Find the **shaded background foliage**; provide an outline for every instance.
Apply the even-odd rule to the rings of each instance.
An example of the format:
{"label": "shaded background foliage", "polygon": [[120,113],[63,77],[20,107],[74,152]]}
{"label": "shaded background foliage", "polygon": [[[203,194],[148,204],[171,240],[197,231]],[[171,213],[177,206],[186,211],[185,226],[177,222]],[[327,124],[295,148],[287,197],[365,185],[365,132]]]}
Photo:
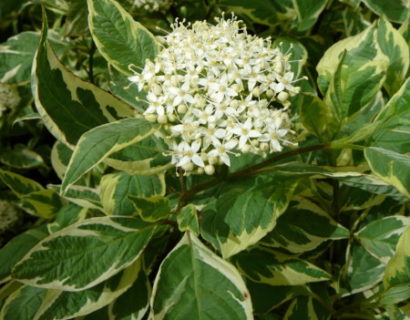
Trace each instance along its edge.
{"label": "shaded background foliage", "polygon": [[[150,12],[136,8],[131,1],[37,0],[2,0],[0,6],[0,85],[18,96],[17,102],[4,108],[0,120],[0,219],[1,227],[0,272],[0,319],[141,319],[148,318],[187,319],[195,313],[206,319],[406,319],[410,317],[410,256],[409,237],[410,157],[409,2],[377,0],[241,0],[175,1],[168,11]],[[299,77],[307,76],[300,84],[303,93],[292,99],[293,120],[299,145],[267,160],[249,155],[233,158],[231,168],[220,168],[217,177],[177,177],[164,152],[166,145],[151,126],[135,116],[146,108],[144,94],[129,86],[127,64],[143,65],[146,58],[153,58],[159,48],[149,33],[164,35],[176,19],[212,21],[224,12],[227,17],[232,11],[245,22],[250,33],[273,38],[274,44],[291,53],[293,70]],[[151,41],[143,56],[135,55],[142,37]],[[114,41],[120,34],[133,45],[119,47]],[[88,152],[92,146],[111,139],[103,148]],[[117,30],[106,29],[107,22],[117,23]],[[47,11],[48,25],[42,13],[42,5]]]}

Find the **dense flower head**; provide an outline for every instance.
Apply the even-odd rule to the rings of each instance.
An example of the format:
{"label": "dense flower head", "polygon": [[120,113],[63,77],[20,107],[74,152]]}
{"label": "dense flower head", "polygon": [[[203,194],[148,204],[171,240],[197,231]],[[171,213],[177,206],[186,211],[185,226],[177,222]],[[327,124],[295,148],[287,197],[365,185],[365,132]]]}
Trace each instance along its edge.
{"label": "dense flower head", "polygon": [[148,107],[143,114],[150,121],[162,124],[168,135],[173,164],[189,173],[201,173],[214,174],[214,165],[221,164],[230,165],[229,154],[251,153],[263,155],[282,150],[283,145],[289,143],[290,124],[287,108],[290,104],[289,98],[299,92],[299,88],[294,86],[294,73],[290,71],[289,56],[272,47],[271,39],[264,39],[248,34],[243,22],[233,19],[218,19],[216,25],[211,25],[204,21],[197,22],[187,26],[182,23],[175,23],[171,32],[160,40],[163,48],[153,61],[147,61],[142,71],[129,79],[147,92]]}
{"label": "dense flower head", "polygon": [[148,11],[153,11],[151,12],[167,10],[172,4],[172,0],[134,0],[134,5],[139,8],[142,8]]}
{"label": "dense flower head", "polygon": [[0,116],[8,109],[12,109],[18,105],[20,101],[20,97],[18,93],[16,88],[14,86],[4,83],[0,83]]}

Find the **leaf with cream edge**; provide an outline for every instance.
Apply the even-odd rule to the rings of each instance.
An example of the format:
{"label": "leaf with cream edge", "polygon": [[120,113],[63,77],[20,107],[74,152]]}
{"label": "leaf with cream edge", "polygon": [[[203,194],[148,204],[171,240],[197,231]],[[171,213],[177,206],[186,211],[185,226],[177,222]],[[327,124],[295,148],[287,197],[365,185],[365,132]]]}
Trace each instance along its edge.
{"label": "leaf with cream edge", "polygon": [[131,118],[117,121],[102,125],[92,129],[83,134],[74,150],[73,154],[70,160],[61,188],[63,193],[67,190],[67,188],[80,178],[80,177],[100,163],[110,155],[142,140],[154,133],[156,127],[147,121],[141,118]]}
{"label": "leaf with cream edge", "polygon": [[[382,52],[376,40],[376,26],[372,25],[362,32],[354,36],[339,41],[326,50],[316,67],[318,74],[318,80],[317,80],[320,91],[325,95],[336,72],[344,51],[349,52],[351,58],[357,57],[359,63],[370,63],[373,59],[373,63],[380,63],[383,70],[387,69],[389,60]],[[361,69],[366,65],[360,65]]]}
{"label": "leaf with cream edge", "polygon": [[377,116],[375,121],[380,123],[379,124],[371,139],[371,145],[375,147],[379,147],[401,153],[407,153],[410,149],[410,108],[408,107],[410,104],[410,77],[389,101]]}
{"label": "leaf with cream edge", "polygon": [[44,124],[47,128],[57,139],[70,146],[74,146],[77,142],[82,134],[93,128],[106,123],[129,117],[133,117],[137,114],[133,108],[110,94],[92,84],[82,80],[70,72],[57,58],[47,40],[47,18],[45,13],[43,13],[43,25],[42,34],[38,49],[35,55],[32,71],[32,88],[35,104]]}
{"label": "leaf with cream edge", "polygon": [[290,204],[290,207],[278,218],[276,227],[265,237],[261,240],[263,244],[272,247],[280,247],[297,254],[306,252],[316,248],[325,241],[344,239],[349,238],[349,231],[345,228],[333,220],[324,210],[314,203],[302,198]]}
{"label": "leaf with cream edge", "polygon": [[409,68],[409,63],[410,59],[409,54],[409,47],[405,40],[398,30],[393,27],[391,23],[384,18],[383,18],[378,21],[377,28],[377,39],[383,53],[388,57],[390,62],[387,70],[386,79],[384,86],[390,95],[391,96],[399,89],[406,78],[407,72]]}
{"label": "leaf with cream edge", "polygon": [[410,217],[395,215],[397,216],[391,216],[376,220],[371,222],[358,231],[355,235],[365,249],[372,255],[384,263],[388,262],[390,258],[394,255],[397,243],[404,230],[410,225]]}
{"label": "leaf with cream edge", "polygon": [[57,140],[54,144],[51,151],[51,164],[54,170],[58,177],[62,180],[64,176],[67,169],[68,164],[73,152],[68,146],[61,142]]}
{"label": "leaf with cream edge", "polygon": [[139,257],[151,238],[156,227],[143,222],[139,219],[128,217],[97,217],[76,223],[54,233],[37,244],[14,268],[12,277],[23,283],[39,287],[69,291],[80,291],[94,286],[109,278],[131,264]]}
{"label": "leaf with cream edge", "polygon": [[324,306],[312,297],[304,296],[298,296],[291,302],[282,320],[330,320],[332,315],[329,310],[324,307]]}
{"label": "leaf with cream edge", "polygon": [[393,1],[377,0],[362,0],[365,5],[377,14],[381,16],[385,16],[391,21],[399,23],[403,23],[409,15],[409,7],[408,0]]}
{"label": "leaf with cream edge", "polygon": [[163,154],[168,151],[168,147],[163,139],[154,135],[152,135],[139,142],[111,155],[105,161],[106,164],[117,170],[126,172],[131,175],[135,175],[146,176],[159,174],[164,172],[173,166],[171,163],[171,157]]}
{"label": "leaf with cream edge", "polygon": [[0,284],[11,279],[10,276],[12,269],[35,245],[43,239],[49,234],[46,226],[41,226],[39,227],[33,228],[17,236],[9,241],[5,246],[0,249],[0,261],[3,261],[0,265]]}
{"label": "leaf with cream edge", "polygon": [[[56,320],[60,320],[71,319],[75,317],[86,315],[109,304],[129,289],[143,272],[141,259],[137,259],[133,264],[109,279],[91,288],[75,292],[47,289],[37,287],[23,286],[11,295],[6,301],[0,314],[0,318],[9,319],[7,318],[20,319],[47,320],[51,319]],[[30,309],[26,308],[21,308],[22,301],[31,299],[30,298],[38,302],[32,304]]]}
{"label": "leaf with cream edge", "polygon": [[133,20],[132,16],[114,0],[87,0],[89,12],[88,20],[89,28],[96,46],[105,59],[117,69],[127,75],[133,74],[129,67],[131,65],[136,66],[138,71],[144,67],[146,59],[154,59],[159,50],[159,45],[153,35],[143,26],[139,23]]}
{"label": "leaf with cream edge", "polygon": [[124,172],[118,172],[116,173],[108,174],[103,176],[100,183],[100,195],[104,210],[107,214],[114,215],[131,215],[137,211],[129,197],[129,196],[148,197],[161,195],[165,195],[166,187],[164,174],[153,176],[140,176],[130,175]]}
{"label": "leaf with cream edge", "polygon": [[137,278],[129,289],[109,305],[108,309],[109,319],[122,320],[142,320],[144,316],[148,310],[149,306],[149,301],[151,294],[152,288],[147,273],[142,269],[139,273]]}
{"label": "leaf with cream edge", "polygon": [[0,180],[11,189],[14,194],[19,198],[18,205],[24,210],[30,214],[36,216],[47,219],[52,218],[62,205],[61,199],[57,193],[51,190],[44,189],[40,184],[35,181],[13,172],[2,169],[0,169]]}
{"label": "leaf with cream edge", "polygon": [[[318,83],[323,85],[328,80],[328,91],[326,89],[325,102],[334,109],[337,119],[341,122],[347,118],[357,115],[367,104],[371,102],[381,88],[384,82],[389,64],[389,58],[384,54],[379,45],[377,39],[377,30],[376,26],[372,26],[367,29],[358,35],[348,38],[337,43],[327,50],[321,61],[326,61],[323,63],[319,62],[317,69],[319,73]],[[322,69],[331,62],[331,69]]]}
{"label": "leaf with cream edge", "polygon": [[246,182],[226,185],[223,192],[219,195],[214,208],[208,206],[200,213],[201,229],[201,235],[222,253],[223,258],[227,258],[239,252],[256,243],[272,230],[276,224],[276,220],[286,209],[297,183],[297,179],[276,175],[271,178],[254,186]]}
{"label": "leaf with cream edge", "polygon": [[237,270],[229,263],[220,258],[207,248],[191,233],[187,232],[181,240],[165,259],[162,263],[155,279],[151,301],[151,319],[159,320],[164,319],[182,320],[189,319],[218,319],[231,320],[253,319],[250,296],[243,280]]}
{"label": "leaf with cream edge", "polygon": [[387,183],[395,187],[403,194],[410,199],[410,156],[403,155],[398,153],[380,148],[370,147],[372,148],[366,148],[364,152],[365,157],[373,173]]}
{"label": "leaf with cream edge", "polygon": [[244,251],[231,258],[232,261],[243,274],[254,282],[268,284],[274,286],[288,286],[303,285],[310,283],[330,280],[330,276],[327,272],[304,260],[293,257],[268,248],[256,247],[252,249]]}

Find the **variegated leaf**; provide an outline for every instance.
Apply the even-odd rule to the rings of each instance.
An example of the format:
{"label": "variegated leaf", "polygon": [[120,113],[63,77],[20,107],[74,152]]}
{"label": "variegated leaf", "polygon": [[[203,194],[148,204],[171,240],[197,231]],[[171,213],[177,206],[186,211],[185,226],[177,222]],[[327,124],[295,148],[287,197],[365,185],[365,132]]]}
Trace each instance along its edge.
{"label": "variegated leaf", "polygon": [[344,239],[349,237],[349,231],[345,228],[336,222],[321,208],[312,202],[305,199],[300,199],[300,201],[294,203],[278,218],[276,227],[261,241],[265,244],[272,247],[281,247],[293,253],[302,253],[316,248],[325,241],[332,240]]}
{"label": "variegated leaf", "polygon": [[107,214],[116,215],[130,215],[136,212],[136,210],[129,196],[146,197],[165,195],[165,180],[164,175],[152,176],[140,176],[130,175],[124,172],[123,172],[104,175],[100,184],[100,194],[104,210]]}
{"label": "variegated leaf", "polygon": [[267,284],[274,286],[288,286],[303,285],[310,283],[329,280],[330,276],[327,272],[306,261],[266,248],[257,247],[242,252],[231,258],[232,261],[243,274],[254,282]]}
{"label": "variegated leaf", "polygon": [[155,280],[151,302],[151,319],[155,320],[168,319],[180,320],[191,319],[221,319],[230,320],[253,319],[250,297],[244,282],[238,272],[233,266],[216,255],[202,244],[195,236],[188,232],[177,245],[168,255],[162,263]]}
{"label": "variegated leaf", "polygon": [[367,161],[373,173],[387,183],[397,188],[402,193],[410,199],[410,156],[403,155],[398,153],[380,148],[370,147],[372,148],[366,148],[364,153]]}
{"label": "variegated leaf", "polygon": [[145,139],[120,151],[113,154],[105,160],[105,163],[117,170],[126,172],[131,175],[154,175],[163,172],[172,167],[170,156],[163,155],[169,148],[162,138],[152,135]]}
{"label": "variegated leaf", "polygon": [[[92,209],[102,210],[103,206],[101,202],[100,195],[97,189],[92,188],[84,186],[76,185],[72,185],[64,194],[63,198],[73,203],[85,208]],[[57,192],[61,192],[61,187],[58,185],[48,185],[49,188]]]}
{"label": "variegated leaf", "polygon": [[390,96],[394,94],[399,89],[406,78],[407,72],[409,68],[409,63],[410,59],[409,54],[409,47],[405,40],[398,30],[396,30],[384,17],[378,22],[377,29],[377,36],[378,42],[383,53],[388,57],[390,61],[386,76],[386,81],[384,85]]}
{"label": "variegated leaf", "polygon": [[109,316],[109,320],[142,320],[144,316],[148,310],[149,306],[149,301],[151,294],[151,285],[147,275],[145,271],[142,269],[138,274],[138,278],[134,282],[131,287],[112,303],[109,305],[108,312]]}
{"label": "variegated leaf", "polygon": [[383,85],[389,64],[389,59],[383,52],[380,47],[377,40],[377,28],[373,25],[361,33],[338,42],[326,51],[325,55],[319,63],[317,67],[319,75],[318,82],[321,87],[322,92],[326,92],[325,101],[328,105],[332,107],[338,120],[341,121],[356,114],[369,103],[373,100],[377,93]]}
{"label": "variegated leaf", "polygon": [[133,117],[136,111],[131,107],[94,85],[78,78],[65,68],[57,58],[47,40],[47,21],[45,13],[43,16],[43,28],[40,43],[34,59],[32,75],[32,89],[36,107],[42,118],[44,123],[48,129],[57,139],[70,146],[75,145],[83,133],[99,125],[127,117]]}
{"label": "variegated leaf", "polygon": [[396,249],[395,255],[391,258],[386,268],[384,279],[384,284],[386,288],[410,283],[410,245],[409,247],[410,239],[410,227],[408,227],[401,236],[397,244]]}
{"label": "variegated leaf", "polygon": [[407,79],[403,85],[389,101],[385,107],[380,112],[375,120],[380,123],[372,137],[371,146],[379,147],[401,153],[407,153],[410,149],[410,108],[408,107],[410,103],[410,79]]}
{"label": "variegated leaf", "polygon": [[112,154],[140,141],[151,135],[156,128],[150,123],[142,118],[132,118],[117,121],[102,125],[88,131],[81,137],[75,149],[71,158],[61,187],[63,192],[83,175]]}
{"label": "variegated leaf", "polygon": [[[54,320],[64,320],[88,314],[110,303],[129,289],[139,275],[143,272],[140,258],[131,265],[111,278],[96,286],[85,290],[74,292],[64,291],[26,286],[21,287],[18,291],[14,292],[6,301],[0,314],[6,319],[11,316],[13,319]],[[19,304],[30,299],[34,300],[33,303],[25,308],[18,308]]]}
{"label": "variegated leaf", "polygon": [[54,170],[58,177],[62,180],[64,176],[67,169],[68,164],[73,152],[68,146],[63,143],[59,141],[56,141],[53,146],[51,152],[51,163]]}
{"label": "variegated leaf", "polygon": [[145,221],[150,222],[155,222],[169,217],[171,212],[170,202],[168,198],[163,196],[159,196],[145,197],[147,198],[132,196],[132,195],[128,197],[132,202],[135,208],[136,213]]}
{"label": "variegated leaf", "polygon": [[311,297],[303,296],[299,296],[292,301],[289,306],[284,316],[283,320],[331,320],[332,313],[316,300]]}
{"label": "variegated leaf", "polygon": [[18,205],[29,214],[47,219],[52,218],[62,205],[62,201],[58,194],[54,191],[45,189],[38,183],[33,180],[26,178],[23,176],[6,170],[0,169],[0,179],[4,184],[8,186],[19,199]]}
{"label": "variegated leaf", "polygon": [[404,230],[410,225],[410,218],[402,216],[391,216],[373,221],[358,231],[355,235],[366,250],[375,257],[384,263],[387,263],[390,258],[394,255],[396,246],[399,239]]}
{"label": "variegated leaf", "polygon": [[42,157],[37,153],[27,148],[14,148],[16,149],[5,150],[1,150],[0,155],[0,162],[8,166],[13,168],[24,169],[28,169],[38,167],[45,164]]}
{"label": "variegated leaf", "polygon": [[48,235],[46,226],[41,226],[29,230],[17,236],[7,243],[4,247],[0,249],[0,261],[2,262],[0,265],[0,284],[10,279],[11,270],[20,259],[24,257],[28,251],[32,249],[36,244]]}
{"label": "variegated leaf", "polygon": [[74,204],[68,204],[60,209],[57,213],[54,222],[47,224],[47,228],[50,234],[62,229],[70,225],[85,219],[89,209],[78,206]]}
{"label": "variegated leaf", "polygon": [[97,217],[78,222],[54,233],[37,244],[15,267],[12,277],[26,284],[45,288],[69,291],[80,291],[94,286],[107,279],[133,263],[138,258],[153,234],[155,227],[145,223],[136,218],[122,217]]}
{"label": "variegated leaf", "polygon": [[196,207],[192,204],[188,204],[187,206],[183,207],[177,215],[177,221],[179,230],[183,232],[188,231],[190,231],[197,235],[200,233],[198,217],[198,213]]}
{"label": "variegated leaf", "polygon": [[106,59],[111,64],[120,71],[128,75],[132,75],[130,65],[137,67],[139,72],[145,64],[146,59],[154,59],[159,49],[159,45],[153,35],[143,26],[139,23],[133,20],[132,16],[114,0],[88,0],[89,16],[88,18],[89,26],[94,41],[99,51]]}
{"label": "variegated leaf", "polygon": [[381,261],[370,254],[361,246],[355,243],[347,253],[349,255],[346,259],[348,263],[347,268],[347,274],[342,287],[340,290],[340,294],[347,296],[370,289],[382,281],[385,268],[385,265]]}
{"label": "variegated leaf", "polygon": [[200,215],[201,225],[201,235],[220,251],[225,258],[229,257],[247,248],[261,239],[275,227],[277,218],[285,211],[293,191],[297,183],[296,179],[277,175],[267,182],[258,184],[254,186],[246,182],[226,185],[223,192],[219,195],[216,203],[215,208],[209,207],[204,210]]}
{"label": "variegated leaf", "polygon": [[[28,81],[30,81],[30,76],[33,59],[40,37],[40,32],[27,31],[18,34],[10,38],[5,42],[0,45],[0,61],[3,61],[0,65],[0,82],[5,83],[18,83]],[[50,41],[60,54],[63,51],[66,44],[61,41],[55,40],[59,37],[54,32],[50,32]]]}
{"label": "variegated leaf", "polygon": [[408,0],[392,1],[388,2],[384,0],[362,0],[365,5],[377,14],[381,16],[385,16],[392,21],[400,23],[404,22],[409,15],[409,4]]}

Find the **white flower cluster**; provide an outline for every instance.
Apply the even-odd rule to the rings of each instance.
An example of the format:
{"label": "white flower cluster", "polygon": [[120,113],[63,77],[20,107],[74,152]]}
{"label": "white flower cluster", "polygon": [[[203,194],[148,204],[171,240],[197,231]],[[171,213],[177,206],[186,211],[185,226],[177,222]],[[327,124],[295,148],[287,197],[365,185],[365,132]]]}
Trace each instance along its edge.
{"label": "white flower cluster", "polygon": [[282,150],[282,145],[290,143],[287,139],[290,129],[290,121],[286,110],[290,103],[288,99],[299,92],[299,88],[294,86],[294,74],[290,70],[289,56],[272,47],[270,39],[262,39],[248,34],[242,22],[232,19],[218,19],[216,25],[211,25],[204,21],[185,26],[181,23],[176,23],[173,27],[173,31],[160,40],[163,48],[152,63],[148,59],[142,72],[128,79],[146,91],[149,105],[144,114],[147,120],[162,124],[168,136],[173,163],[187,173],[202,173],[213,174],[215,170],[214,165],[223,164],[230,166],[229,154],[252,153],[263,155]]}
{"label": "white flower cluster", "polygon": [[4,200],[0,200],[0,234],[12,228],[19,218],[19,213],[11,202]]}
{"label": "white flower cluster", "polygon": [[134,0],[134,4],[136,7],[145,9],[145,10],[153,12],[166,10],[171,6],[172,2],[172,0]]}
{"label": "white flower cluster", "polygon": [[2,113],[8,109],[11,109],[18,105],[20,101],[20,98],[16,88],[8,84],[4,83],[0,83],[0,115],[1,117]]}

